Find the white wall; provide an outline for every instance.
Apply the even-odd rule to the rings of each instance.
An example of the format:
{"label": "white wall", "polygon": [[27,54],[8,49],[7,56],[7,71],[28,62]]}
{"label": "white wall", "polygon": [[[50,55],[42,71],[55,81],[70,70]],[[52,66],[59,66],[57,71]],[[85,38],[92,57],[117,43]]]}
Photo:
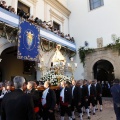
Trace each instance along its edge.
{"label": "white wall", "polygon": [[[119,36],[120,36],[120,17],[119,13],[120,9],[119,7],[120,5],[120,1],[118,0],[114,0],[114,3],[113,0],[104,0],[104,6],[101,7],[90,11],[89,8],[88,0],[69,0],[69,9],[70,9],[72,13],[70,17],[70,30],[71,34],[76,37],[76,41],[78,44],[79,42],[78,47],[81,45],[82,46],[84,45],[84,41],[88,41],[89,43],[89,47],[97,47],[97,44],[96,39],[102,37],[103,37],[104,45],[108,44],[108,43],[112,42],[111,38],[111,34],[115,33],[116,34]],[[78,32],[75,31],[77,30]],[[77,7],[74,7],[75,6]]]}
{"label": "white wall", "polygon": [[38,0],[38,1],[35,8],[36,16],[37,17],[39,17],[43,22],[44,18],[44,0]]}
{"label": "white wall", "polygon": [[[112,42],[113,42],[111,38],[111,34],[115,34],[118,36],[120,36],[120,17],[119,13],[120,9],[120,1],[118,0],[104,0],[104,6],[98,8],[90,11],[89,8],[89,0],[68,0],[68,6],[72,13],[70,17],[69,26],[70,24],[70,34],[74,37],[76,41],[77,49],[81,46],[84,46],[84,41],[88,41],[89,45],[89,47],[95,48],[97,47],[97,43],[96,39],[102,37],[103,39],[103,44],[104,46]],[[83,69],[81,64],[80,63],[79,57],[78,54],[76,60],[79,64],[79,66],[75,74],[76,74],[76,77],[78,77],[82,78],[83,76]],[[79,75],[80,74],[82,75]]]}

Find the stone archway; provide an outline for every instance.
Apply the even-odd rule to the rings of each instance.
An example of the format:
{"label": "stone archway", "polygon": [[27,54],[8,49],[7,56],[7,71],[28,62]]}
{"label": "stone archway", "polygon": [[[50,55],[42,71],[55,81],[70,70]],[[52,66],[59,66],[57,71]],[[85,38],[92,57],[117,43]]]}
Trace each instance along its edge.
{"label": "stone archway", "polygon": [[110,84],[114,79],[114,69],[113,65],[108,61],[103,59],[98,61],[94,64],[93,69],[94,75],[94,79],[96,79],[102,83],[102,81],[108,81]]}
{"label": "stone archway", "polygon": [[17,42],[11,43],[6,40],[8,39],[1,37],[3,38],[0,38],[1,43],[0,41],[1,45],[0,43],[0,56],[2,52],[6,49],[10,47],[17,46]]}
{"label": "stone archway", "polygon": [[96,51],[92,53],[87,55],[85,61],[85,70],[84,68],[85,72],[84,70],[85,74],[85,78],[88,79],[94,79],[94,73],[93,75],[94,71],[93,73],[93,67],[96,62],[100,60],[106,60],[110,62],[113,66],[114,67],[114,71],[115,77],[120,78],[120,56],[119,56],[117,51],[107,50],[103,48],[101,49],[96,49]]}

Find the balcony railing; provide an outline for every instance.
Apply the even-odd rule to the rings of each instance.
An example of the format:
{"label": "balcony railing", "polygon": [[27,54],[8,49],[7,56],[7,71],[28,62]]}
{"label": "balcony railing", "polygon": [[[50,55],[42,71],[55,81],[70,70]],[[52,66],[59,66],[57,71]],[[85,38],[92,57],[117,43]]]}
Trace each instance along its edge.
{"label": "balcony railing", "polygon": [[[57,43],[62,45],[63,46],[67,47],[73,51],[76,51],[76,47],[75,43],[72,42],[67,40],[66,39],[59,36],[50,31],[45,29],[41,27],[40,28],[40,36],[43,37],[44,37],[44,38]],[[8,11],[2,8],[0,8],[0,21],[1,21],[13,27],[18,28],[19,24],[20,20],[19,22],[19,16]]]}

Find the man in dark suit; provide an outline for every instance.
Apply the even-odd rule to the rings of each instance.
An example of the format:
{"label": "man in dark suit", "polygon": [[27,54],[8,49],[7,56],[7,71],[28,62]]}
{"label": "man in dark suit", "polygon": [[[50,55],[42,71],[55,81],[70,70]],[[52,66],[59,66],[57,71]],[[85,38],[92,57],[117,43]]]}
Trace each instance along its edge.
{"label": "man in dark suit", "polygon": [[49,120],[47,119],[51,120],[55,120],[54,109],[55,109],[56,101],[56,96],[54,90],[50,89],[51,85],[49,81],[46,81],[44,84],[45,89],[42,96],[42,100],[43,112],[43,120]]}
{"label": "man in dark suit", "polygon": [[88,105],[90,104],[88,104],[89,94],[88,89],[87,80],[85,80],[83,81],[82,92],[82,107],[85,107],[87,114],[89,120],[90,118],[89,109]]}
{"label": "man in dark suit", "polygon": [[111,92],[113,99],[114,110],[116,115],[116,120],[120,120],[120,80],[119,79],[115,79],[112,87],[111,88]]}
{"label": "man in dark suit", "polygon": [[40,105],[41,101],[40,103],[41,99],[40,98],[39,93],[35,88],[35,82],[33,81],[29,81],[27,85],[27,92],[30,96],[31,94],[31,96],[33,100],[34,106],[34,110],[36,118],[36,120],[40,118],[39,111],[40,113]]}
{"label": "man in dark suit", "polygon": [[100,108],[100,111],[102,111],[102,87],[100,83],[100,81],[95,80],[96,94],[96,104],[95,102],[96,106],[96,110],[98,110],[97,105],[99,101]]}
{"label": "man in dark suit", "polygon": [[66,112],[67,113],[69,117],[69,120],[72,120],[71,106],[72,98],[72,93],[71,88],[67,87],[65,81],[62,81],[61,84],[62,90],[61,88],[60,97],[60,108],[61,112],[60,110],[61,118],[61,120],[64,120],[64,116]]}
{"label": "man in dark suit", "polygon": [[3,99],[2,104],[2,109],[1,116],[2,120],[35,120],[34,110],[33,105],[33,101],[31,97],[31,96],[28,95],[23,92],[22,88],[25,81],[25,79],[24,78],[20,76],[16,76],[13,80],[15,88],[16,89],[12,92],[6,94]]}
{"label": "man in dark suit", "polygon": [[95,115],[95,106],[96,94],[95,81],[93,80],[94,81],[90,80],[89,81],[88,89],[89,93],[89,107],[91,102],[92,106],[93,106],[93,115]]}
{"label": "man in dark suit", "polygon": [[71,106],[72,114],[72,119],[75,120],[74,110],[75,106],[77,110],[80,115],[80,120],[82,120],[82,115],[81,104],[82,96],[82,92],[79,86],[76,85],[76,81],[74,80],[72,80],[72,86],[73,84],[72,89],[72,102]]}

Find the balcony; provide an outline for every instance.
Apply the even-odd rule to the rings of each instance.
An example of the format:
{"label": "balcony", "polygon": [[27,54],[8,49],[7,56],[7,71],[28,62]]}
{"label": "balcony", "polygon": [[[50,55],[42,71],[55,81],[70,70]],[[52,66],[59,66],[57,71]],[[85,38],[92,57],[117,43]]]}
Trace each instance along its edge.
{"label": "balcony", "polygon": [[[41,27],[40,28],[40,35],[41,37],[53,42],[60,44],[65,47],[69,49],[74,52],[76,51],[76,47],[75,43],[72,42],[67,40],[66,39],[59,36],[50,31],[45,29]],[[12,28],[16,28],[14,29],[18,28],[20,20],[19,21],[19,16],[8,11],[2,8],[0,8],[0,30],[2,27],[2,23],[4,23],[8,26]]]}

